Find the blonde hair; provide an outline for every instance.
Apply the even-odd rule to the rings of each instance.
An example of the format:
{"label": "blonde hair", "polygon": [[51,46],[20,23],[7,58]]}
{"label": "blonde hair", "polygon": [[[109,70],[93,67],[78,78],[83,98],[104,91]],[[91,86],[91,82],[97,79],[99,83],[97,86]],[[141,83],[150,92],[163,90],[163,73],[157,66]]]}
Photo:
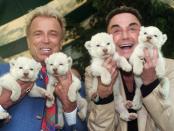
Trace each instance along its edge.
{"label": "blonde hair", "polygon": [[25,27],[26,35],[30,34],[29,33],[29,30],[32,22],[36,17],[40,16],[44,16],[53,18],[57,19],[57,20],[59,23],[62,29],[62,39],[63,39],[65,32],[65,21],[62,16],[60,16],[59,12],[57,10],[50,7],[46,5],[47,6],[42,6],[35,8],[37,9],[31,10],[28,14],[28,15],[26,19],[26,29]]}

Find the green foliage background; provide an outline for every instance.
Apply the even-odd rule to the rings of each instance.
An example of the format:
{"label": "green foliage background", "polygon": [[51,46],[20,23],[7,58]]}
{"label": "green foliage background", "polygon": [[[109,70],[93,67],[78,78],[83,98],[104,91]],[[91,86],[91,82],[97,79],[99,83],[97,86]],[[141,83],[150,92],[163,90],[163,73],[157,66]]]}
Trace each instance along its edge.
{"label": "green foliage background", "polygon": [[131,6],[139,10],[139,11],[143,18],[143,25],[146,26],[151,25],[156,26],[162,30],[163,32],[167,34],[168,38],[168,40],[162,49],[165,57],[174,58],[174,43],[173,45],[174,39],[174,10],[170,5],[163,3],[159,0],[101,0],[91,0],[93,7],[95,7],[98,11],[99,16],[104,18],[109,11],[117,7],[124,5]]}

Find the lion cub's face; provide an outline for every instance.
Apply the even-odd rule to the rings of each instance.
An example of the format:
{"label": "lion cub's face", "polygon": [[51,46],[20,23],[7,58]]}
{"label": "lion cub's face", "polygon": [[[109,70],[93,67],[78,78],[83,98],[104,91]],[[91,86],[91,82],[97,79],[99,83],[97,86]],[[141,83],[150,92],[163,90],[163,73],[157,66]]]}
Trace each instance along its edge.
{"label": "lion cub's face", "polygon": [[10,74],[12,74],[16,79],[24,81],[32,81],[36,80],[37,77],[40,69],[41,69],[41,64],[35,61],[34,59],[25,57],[19,57],[16,59],[12,59],[10,62]]}
{"label": "lion cub's face", "polygon": [[139,43],[143,43],[147,45],[146,46],[150,47],[154,47],[161,48],[163,44],[164,44],[167,39],[167,38],[166,34],[164,34],[156,27],[152,26],[144,27],[142,26],[140,30],[139,39],[138,38],[139,42]]}
{"label": "lion cub's face", "polygon": [[55,53],[51,55],[47,58],[46,59],[45,61],[47,70],[48,73],[54,76],[63,75],[65,75],[70,69],[72,65],[72,58],[67,56],[67,55],[61,52],[57,53]]}
{"label": "lion cub's face", "polygon": [[107,58],[108,56],[112,56],[114,54],[115,50],[115,46],[114,44],[112,35],[105,33],[99,33],[97,34],[93,36],[92,36],[91,40],[86,42],[85,45],[85,46],[89,53],[92,57],[101,58]]}

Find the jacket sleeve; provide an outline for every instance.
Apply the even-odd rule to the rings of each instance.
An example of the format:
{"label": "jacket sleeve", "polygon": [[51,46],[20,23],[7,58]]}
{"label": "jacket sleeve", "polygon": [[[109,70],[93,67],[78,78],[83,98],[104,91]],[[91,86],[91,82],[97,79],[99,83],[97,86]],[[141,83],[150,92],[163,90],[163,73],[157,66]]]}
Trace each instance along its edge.
{"label": "jacket sleeve", "polygon": [[156,88],[153,89],[147,96],[143,97],[143,103],[150,114],[152,118],[160,129],[163,131],[170,131],[174,130],[174,123],[173,125],[174,119],[174,83],[174,60],[168,59],[166,59],[166,72],[165,77],[167,77],[168,78],[170,83],[169,92],[169,96],[165,99],[161,96],[160,92],[160,88],[162,88],[161,83],[157,84]]}
{"label": "jacket sleeve", "polygon": [[6,73],[8,72],[10,67],[9,68],[9,64],[0,64],[0,76],[1,76]]}
{"label": "jacket sleeve", "polygon": [[96,104],[91,100],[94,98],[91,98],[92,93],[96,93],[92,91],[92,82],[93,78],[89,65],[89,67],[86,68],[85,73],[85,86],[86,92],[88,103],[88,119],[87,121],[88,129],[92,131],[98,130],[96,131],[114,131],[115,129],[115,123],[116,125],[115,116],[115,109],[114,102],[112,102],[105,104]]}
{"label": "jacket sleeve", "polygon": [[92,86],[92,78],[93,80],[92,74],[90,68],[90,66],[88,66],[85,70],[85,85],[86,97],[89,102],[92,98],[91,99],[91,95],[92,91],[91,92]]}
{"label": "jacket sleeve", "polygon": [[[80,131],[88,131],[87,126],[86,118],[85,120],[81,120],[79,116],[78,117],[78,112],[80,107],[76,106],[78,107],[73,111],[70,113],[73,115],[65,115],[67,114],[71,114],[69,113],[64,113],[64,123],[65,121],[63,129],[59,130],[62,131],[71,131],[75,130]],[[80,96],[85,99],[86,95],[84,83],[81,79],[81,87],[79,91]],[[76,121],[76,124],[71,125],[71,126],[69,125],[67,120],[72,118],[75,113],[76,115],[76,119],[75,117]],[[76,74],[75,74],[76,76],[78,75]],[[79,78],[80,80],[80,77]]]}

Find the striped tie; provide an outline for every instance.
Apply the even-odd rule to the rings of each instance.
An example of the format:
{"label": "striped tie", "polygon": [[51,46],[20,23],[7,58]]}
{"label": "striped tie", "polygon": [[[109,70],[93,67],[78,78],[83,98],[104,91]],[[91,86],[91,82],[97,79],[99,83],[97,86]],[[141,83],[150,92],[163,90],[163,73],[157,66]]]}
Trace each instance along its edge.
{"label": "striped tie", "polygon": [[[45,115],[42,122],[42,131],[56,131],[55,125],[56,121],[56,105],[54,104],[53,106],[48,108],[46,106],[45,109]],[[47,85],[48,83],[48,77],[47,73],[46,68],[45,66],[42,66],[41,73],[45,84]]]}

